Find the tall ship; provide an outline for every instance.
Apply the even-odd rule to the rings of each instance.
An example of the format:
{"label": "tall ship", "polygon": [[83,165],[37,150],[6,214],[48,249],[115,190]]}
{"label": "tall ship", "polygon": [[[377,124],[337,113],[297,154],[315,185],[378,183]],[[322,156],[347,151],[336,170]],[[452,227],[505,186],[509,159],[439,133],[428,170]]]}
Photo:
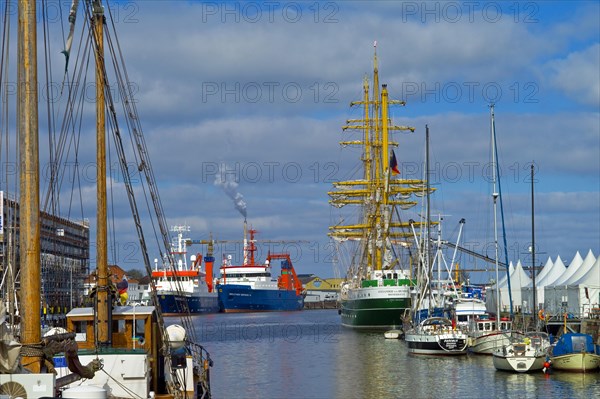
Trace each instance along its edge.
{"label": "tall ship", "polygon": [[[360,136],[339,143],[344,147],[357,146],[362,149],[361,157],[362,165],[355,180],[340,181],[333,184],[334,190],[329,192],[330,204],[338,209],[349,205],[357,216],[349,217],[340,214],[340,221],[329,227],[329,235],[333,240],[340,254],[346,251],[350,260],[345,280],[341,287],[341,322],[345,327],[374,329],[394,329],[403,326],[403,318],[411,309],[411,295],[416,283],[411,276],[408,251],[414,244],[414,234],[410,232],[411,222],[400,220],[400,209],[409,209],[418,203],[410,199],[413,194],[424,196],[426,187],[423,180],[399,178],[398,161],[392,148],[399,146],[390,136],[393,131],[415,131],[412,127],[395,125],[388,116],[390,105],[406,105],[403,101],[389,99],[387,85],[382,85],[380,89],[376,48],[375,44],[372,93],[366,76],[363,83],[363,100],[350,103],[362,107],[361,118],[348,120],[343,132],[354,132]],[[412,226],[418,228],[421,223],[413,221]],[[356,220],[355,224],[347,224],[348,220]]]}
{"label": "tall ship", "polygon": [[189,226],[174,226],[170,229],[176,234],[171,245],[171,253],[174,264],[171,268],[167,263],[163,261],[163,267],[159,269],[156,264],[151,276],[155,286],[159,304],[163,314],[195,313],[217,313],[219,309],[217,293],[213,288],[213,268],[214,260],[210,248],[208,254],[204,258],[205,271],[201,270],[202,255],[200,254],[191,257],[191,268],[187,262],[187,247],[186,242],[190,240],[184,237],[184,233],[190,231]]}
{"label": "tall ship", "polygon": [[[289,254],[269,254],[263,264],[255,263],[256,241],[254,237],[257,231],[253,229],[248,230],[246,221],[244,221],[243,260],[242,265],[232,265],[232,255],[224,255],[222,264],[220,268],[220,277],[216,286],[218,293],[219,305],[222,312],[296,311],[303,309],[304,305],[305,292],[292,264]],[[278,278],[273,277],[271,270],[273,261],[279,261],[281,270]]]}

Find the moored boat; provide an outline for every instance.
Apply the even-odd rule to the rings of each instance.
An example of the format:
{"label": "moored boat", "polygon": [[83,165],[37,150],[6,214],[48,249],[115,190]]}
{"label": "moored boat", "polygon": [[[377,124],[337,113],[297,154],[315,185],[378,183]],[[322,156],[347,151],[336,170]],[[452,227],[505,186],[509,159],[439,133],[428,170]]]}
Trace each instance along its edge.
{"label": "moored boat", "polygon": [[[499,259],[499,248],[497,214],[498,202],[500,203],[502,227],[504,233],[504,221],[499,168],[497,158],[494,105],[490,104],[491,157],[491,163],[494,167],[492,175],[492,196],[494,228],[494,258],[496,278],[493,293],[485,298],[491,303],[495,303],[495,310],[489,310],[495,314],[495,318],[487,317],[479,317],[469,324],[469,333],[471,340],[471,352],[481,354],[492,354],[494,358],[494,365],[499,369],[511,369],[528,371],[531,367],[537,367],[537,348],[528,346],[523,350],[522,344],[531,340],[525,338],[520,332],[513,331],[512,320],[501,317],[500,303],[500,287],[499,268],[501,263]],[[513,314],[511,289],[508,290],[511,318]],[[515,360],[514,356],[517,348],[519,354],[523,354],[524,360]],[[511,287],[510,274],[507,267],[506,284]],[[504,253],[505,251],[506,265],[508,261],[505,243]],[[519,346],[516,348],[512,347],[513,343]],[[504,240],[506,244],[506,235],[503,233]]]}
{"label": "moored boat", "polygon": [[576,372],[583,372],[594,371],[600,368],[600,345],[594,344],[591,334],[573,333],[568,332],[560,336],[555,345],[552,346],[550,352],[550,361],[552,369]]}
{"label": "moored boat", "polygon": [[341,319],[342,325],[355,328],[378,329],[393,329],[402,327],[404,315],[410,307],[411,301],[410,291],[411,281],[406,274],[401,271],[385,272],[376,270],[371,274],[372,279],[364,280],[356,285],[345,283],[341,289]]}
{"label": "moored boat", "polygon": [[492,355],[494,367],[498,370],[522,373],[541,370],[545,367],[548,354],[548,349],[550,345],[548,334],[541,332],[530,332],[525,334],[523,339],[514,341],[495,350]]}
{"label": "moored boat", "polygon": [[187,247],[183,232],[189,231],[189,226],[175,226],[171,229],[177,234],[171,245],[171,254],[175,264],[171,266],[165,264],[162,268],[158,269],[156,264],[151,276],[155,286],[161,312],[166,315],[184,313],[215,313],[219,311],[217,292],[213,289],[212,272],[214,259],[210,253],[205,258],[205,271],[201,270],[202,255],[192,257],[193,266],[189,267],[187,263]]}
{"label": "moored boat", "polygon": [[[187,397],[194,397],[198,393],[197,386],[200,382],[196,375],[197,371],[206,372],[210,358],[200,345],[190,342],[188,334],[182,326],[175,324],[166,327],[166,337],[159,333],[160,316],[154,306],[114,306],[111,316],[113,331],[111,335],[111,346],[97,346],[96,316],[93,308],[76,308],[67,314],[67,330],[76,332],[74,340],[77,344],[79,359],[85,363],[91,363],[96,359],[100,359],[106,372],[97,372],[83,381],[65,385],[69,389],[85,386],[100,386],[106,388],[111,397],[122,398],[150,398],[155,392],[165,392],[165,383],[179,386],[179,393]],[[66,354],[60,354],[53,357],[57,380],[68,380],[70,373]],[[168,344],[170,354],[167,359],[161,348]]]}
{"label": "moored boat", "polygon": [[483,296],[481,288],[466,285],[461,288],[459,297],[453,300],[452,306],[455,314],[458,326],[463,327],[468,327],[471,321],[481,317],[485,317],[487,314],[486,305]]}
{"label": "moored boat", "polygon": [[476,318],[470,321],[468,329],[468,333],[470,341],[470,351],[477,354],[490,355],[497,349],[509,344],[512,340],[521,339],[525,336],[522,333],[512,330],[512,321],[508,318],[503,318],[498,322],[495,317],[484,316]]}
{"label": "moored boat", "polygon": [[[216,286],[220,310],[227,313],[236,312],[281,311],[295,311],[303,309],[305,292],[292,264],[289,254],[269,254],[264,264],[255,264],[255,257],[256,248],[254,235],[257,231],[252,229],[248,231],[246,221],[244,221],[244,261],[242,265],[231,265],[231,254],[224,257],[220,270],[220,277]],[[276,280],[272,275],[271,270],[273,260],[280,260],[281,274]],[[251,235],[247,240],[247,233]]]}
{"label": "moored boat", "polygon": [[352,207],[353,215],[349,216],[340,212],[339,219],[331,223],[329,236],[334,240],[338,254],[350,254],[347,264],[342,265],[345,280],[341,287],[340,300],[341,325],[357,329],[374,329],[385,330],[402,328],[404,318],[411,307],[411,290],[416,284],[410,277],[408,248],[412,246],[409,224],[400,220],[399,209],[408,209],[416,205],[410,198],[415,193],[422,194],[424,190],[423,180],[399,178],[399,165],[392,147],[399,145],[393,141],[392,131],[415,131],[412,127],[395,125],[388,115],[390,104],[405,105],[402,101],[389,99],[387,84],[380,85],[377,56],[375,47],[373,66],[372,92],[369,80],[365,77],[363,84],[363,99],[352,103],[361,107],[361,119],[349,119],[343,129],[348,134],[356,133],[355,139],[340,141],[341,146],[358,146],[362,153],[360,159],[361,165],[356,170],[355,179],[335,182],[332,191],[328,192],[330,203],[335,208]]}
{"label": "moored boat", "polygon": [[409,353],[429,355],[464,355],[467,353],[468,341],[468,336],[463,332],[449,319],[444,317],[431,317],[424,320],[419,324],[413,328],[406,331],[405,338]]}
{"label": "moored boat", "polygon": [[499,323],[496,318],[487,312],[485,303],[480,295],[466,295],[464,290],[462,296],[453,302],[453,306],[457,319],[457,325],[466,332],[469,338],[469,350],[473,353],[491,355],[494,350],[510,343],[510,338],[512,334],[512,321],[507,318],[502,318]]}
{"label": "moored boat", "polygon": [[389,330],[384,333],[384,337],[387,339],[399,339],[404,337],[404,332],[401,330]]}

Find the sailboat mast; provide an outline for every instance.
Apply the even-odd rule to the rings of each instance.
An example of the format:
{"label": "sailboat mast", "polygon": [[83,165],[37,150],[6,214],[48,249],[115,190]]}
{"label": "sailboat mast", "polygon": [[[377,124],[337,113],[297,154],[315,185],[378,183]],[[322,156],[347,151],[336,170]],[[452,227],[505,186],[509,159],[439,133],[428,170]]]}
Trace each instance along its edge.
{"label": "sailboat mast", "polygon": [[[18,3],[18,65],[18,109],[20,166],[19,225],[19,242],[21,277],[21,340],[24,345],[38,344],[41,339],[41,322],[40,318],[41,290],[40,214],[39,207],[39,144],[37,58],[36,0],[23,0]],[[42,365],[42,356],[23,356],[23,363],[32,373],[40,373]]]}
{"label": "sailboat mast", "polygon": [[[501,186],[500,181],[500,170],[498,160],[498,154],[496,140],[495,127],[494,110],[493,112],[494,105],[490,105],[491,113],[492,147],[493,152],[494,182],[494,191],[496,198],[494,201],[494,215],[495,221],[494,228],[497,229],[496,218],[496,199],[499,199],[503,235],[502,235],[504,247],[505,264],[506,270],[510,317],[513,318],[512,288],[511,287],[510,272],[508,256],[508,247],[506,237]],[[498,263],[498,245],[497,234],[496,237],[496,260]],[[497,184],[497,191],[496,188],[496,182]]]}
{"label": "sailboat mast", "polygon": [[537,315],[536,306],[536,287],[535,280],[536,282],[535,259],[535,223],[534,214],[535,216],[534,207],[534,164],[532,161],[531,168],[531,220],[532,232],[531,230],[532,238],[531,250],[532,256],[532,263],[533,301],[533,315]]}
{"label": "sailboat mast", "polygon": [[500,329],[500,300],[499,277],[499,248],[497,226],[497,200],[499,195],[496,186],[497,181],[496,168],[496,152],[495,147],[496,143],[495,134],[494,109],[494,104],[490,105],[491,119],[491,130],[492,152],[492,173],[493,191],[492,195],[493,203],[494,229],[495,266],[496,272],[496,301],[497,315],[496,328]]}
{"label": "sailboat mast", "polygon": [[[426,138],[425,136],[426,144],[425,164],[426,186],[426,224],[425,241],[423,245],[425,253],[425,265],[427,276],[427,281],[430,283],[432,279],[432,275],[430,259],[430,219],[431,221],[430,212],[430,184],[429,171],[430,167],[429,162],[429,128],[426,124]],[[431,300],[431,293],[430,284],[428,284],[429,304],[429,308],[432,305]]]}
{"label": "sailboat mast", "polygon": [[96,117],[97,175],[97,227],[96,238],[97,262],[96,266],[97,276],[96,304],[97,308],[97,339],[100,344],[110,344],[109,311],[111,307],[109,292],[107,249],[107,211],[106,188],[106,139],[104,77],[104,48],[103,39],[104,11],[100,0],[95,0],[92,5],[93,11],[94,30],[96,49]]}

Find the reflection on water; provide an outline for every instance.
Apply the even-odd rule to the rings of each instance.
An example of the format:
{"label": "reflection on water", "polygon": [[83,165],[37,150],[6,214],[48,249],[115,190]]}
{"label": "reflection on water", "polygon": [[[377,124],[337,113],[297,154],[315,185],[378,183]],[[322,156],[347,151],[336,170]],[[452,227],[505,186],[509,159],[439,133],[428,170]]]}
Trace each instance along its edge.
{"label": "reflection on water", "polygon": [[[386,340],[382,333],[360,332],[341,327],[337,310],[313,310],[298,312],[242,314],[217,314],[193,316],[199,342],[208,349],[214,361],[214,366],[211,370],[211,384],[214,398],[438,398],[480,398],[484,397],[507,398],[585,398],[600,397],[600,373],[583,374],[557,373],[545,375],[541,372],[530,374],[515,374],[496,371],[489,356],[474,356],[446,357],[409,355],[403,340]],[[175,318],[166,322],[178,322]]]}
{"label": "reflection on water", "polygon": [[586,373],[580,373],[562,372],[554,371],[549,377],[552,387],[553,392],[559,392],[562,397],[575,398],[583,398],[600,397],[600,374],[598,371]]}

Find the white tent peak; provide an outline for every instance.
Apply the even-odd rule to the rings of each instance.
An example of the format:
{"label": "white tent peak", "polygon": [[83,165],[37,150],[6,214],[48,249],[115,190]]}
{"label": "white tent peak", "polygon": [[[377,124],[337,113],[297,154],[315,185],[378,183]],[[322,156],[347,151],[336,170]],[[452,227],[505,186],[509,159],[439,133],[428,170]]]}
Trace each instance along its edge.
{"label": "white tent peak", "polygon": [[[544,278],[552,268],[553,267],[553,263],[550,256],[548,258],[545,264],[539,273],[535,276],[536,282],[539,281],[543,280]],[[531,284],[530,286],[532,286],[533,282],[533,280]]]}
{"label": "white tent peak", "polygon": [[573,259],[569,264],[566,269],[566,270],[558,279],[554,281],[553,285],[560,285],[564,284],[571,279],[572,275],[576,274],[583,263],[583,260],[580,255],[579,251],[577,251]]}

